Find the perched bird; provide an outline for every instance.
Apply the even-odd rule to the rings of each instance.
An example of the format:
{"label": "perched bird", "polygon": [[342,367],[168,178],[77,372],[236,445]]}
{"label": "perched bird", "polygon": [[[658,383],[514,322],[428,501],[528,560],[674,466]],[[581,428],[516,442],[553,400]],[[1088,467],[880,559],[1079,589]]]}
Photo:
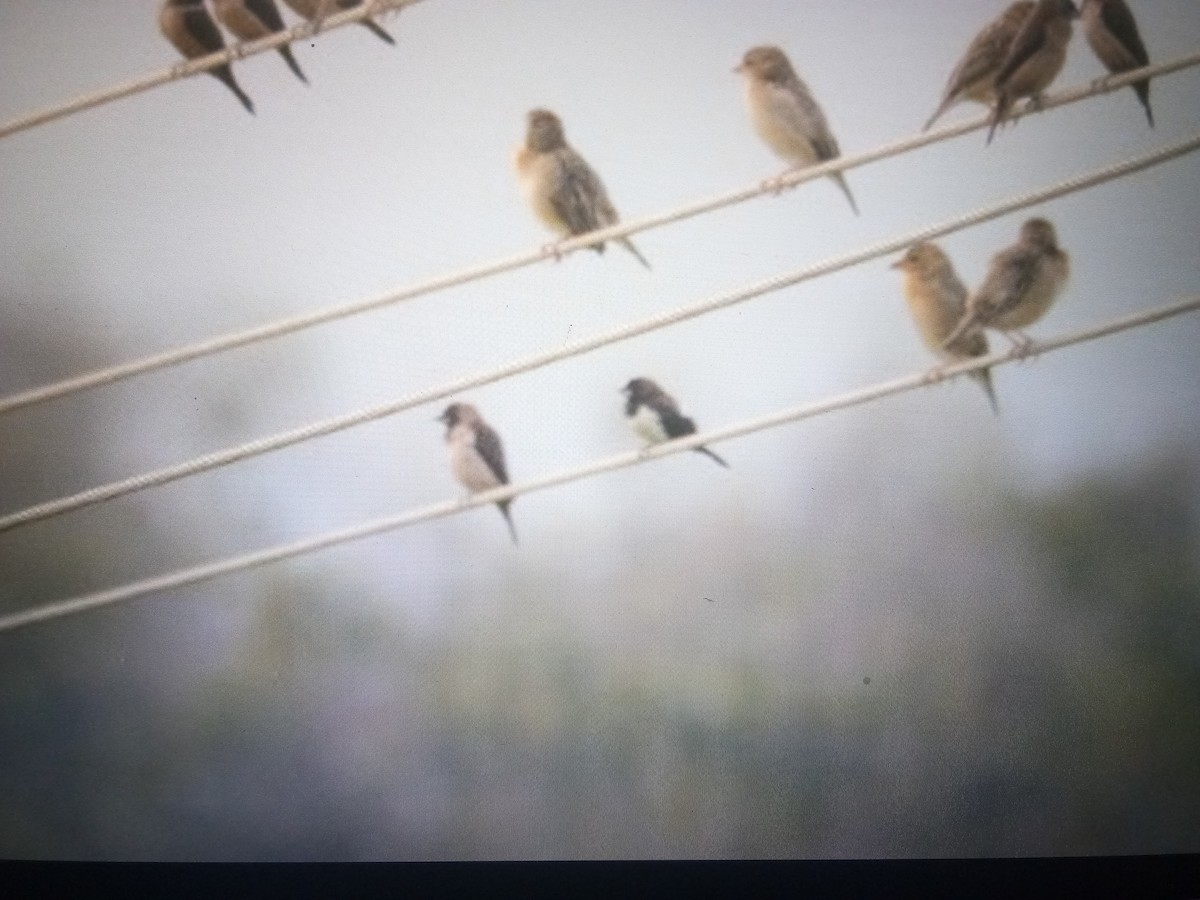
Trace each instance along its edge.
{"label": "perched bird", "polygon": [[1038,0],[1035,8],[1024,21],[1012,42],[1004,60],[994,79],[996,101],[987,141],[989,145],[996,130],[1008,117],[1013,104],[1019,99],[1031,98],[1036,105],[1042,93],[1057,77],[1065,62],[1067,48],[1072,32],[1072,20],[1080,14],[1072,0]]}
{"label": "perched bird", "polygon": [[[284,0],[287,6],[303,18],[313,22],[319,27],[324,18],[335,13],[355,8],[362,5],[363,0]],[[382,40],[391,45],[395,44],[394,38],[378,24],[369,18],[360,20],[360,24],[367,28]]]}
{"label": "perched bird", "polygon": [[[1124,0],[1083,0],[1081,15],[1085,36],[1093,52],[1112,74],[1118,74],[1149,65],[1149,58],[1131,11]],[[1131,85],[1146,113],[1150,126],[1155,126],[1149,97],[1150,80],[1141,80]]]}
{"label": "perched bird", "polygon": [[[1003,332],[1018,347],[1027,353],[1034,343],[1022,330],[1043,317],[1066,285],[1069,275],[1069,255],[1059,248],[1054,226],[1044,218],[1032,218],[1022,225],[1017,243],[995,255],[982,285],[967,299],[965,314],[943,343],[946,348],[953,346],[971,332],[983,328],[991,328]],[[1016,332],[1014,339],[1009,332]]]}
{"label": "perched bird", "polygon": [[964,99],[989,106],[995,101],[994,79],[1005,59],[1012,42],[1025,20],[1033,11],[1036,5],[1035,0],[1020,0],[1011,5],[999,16],[978,33],[948,79],[940,104],[922,130],[927,131],[941,115]]}
{"label": "perched bird", "polygon": [[[675,400],[650,379],[638,377],[628,382],[621,390],[627,397],[625,413],[633,430],[649,444],[656,444],[696,433],[696,427],[693,420],[682,415]],[[706,447],[698,446],[695,450],[708,456],[723,467],[730,467],[721,457]]]}
{"label": "perched bird", "polygon": [[[747,51],[741,63],[733,71],[745,76],[747,108],[756,131],[772,151],[798,169],[821,163],[839,157],[840,151],[822,110],[812,96],[807,86],[797,75],[785,53],[776,46],[758,46]],[[835,172],[830,176],[847,197],[854,212],[858,216],[857,206],[842,172]]]}
{"label": "perched bird", "polygon": [[[489,490],[509,482],[501,440],[496,432],[484,421],[475,407],[464,403],[453,403],[437,419],[447,425],[446,441],[449,447],[451,467],[456,480],[472,493]],[[500,500],[496,504],[506,520],[514,544],[518,543],[516,531],[508,509],[513,500]]]}
{"label": "perched bird", "polygon": [[[986,355],[989,351],[987,339],[982,330],[975,329],[966,332],[950,345],[944,343],[964,316],[968,291],[958,277],[949,258],[938,245],[931,242],[922,242],[914,245],[892,266],[903,274],[903,288],[911,316],[924,343],[934,354],[947,363],[959,362]],[[970,372],[971,377],[980,383],[994,412],[999,412],[989,369]]]}
{"label": "perched bird", "polygon": [[[285,24],[274,0],[213,0],[213,7],[217,20],[241,42],[258,40],[284,30]],[[307,85],[307,79],[293,56],[289,45],[285,44],[279,47],[278,51],[294,74]]]}
{"label": "perched bird", "polygon": [[[219,29],[205,7],[203,0],[164,0],[159,12],[159,30],[186,59],[195,59],[225,49],[225,41]],[[222,64],[207,71],[228,87],[250,113],[254,113],[253,103],[236,81],[229,64]]]}
{"label": "perched bird", "polygon": [[[576,151],[567,144],[561,120],[550,110],[534,109],[527,114],[527,132],[525,142],[514,154],[514,165],[523,194],[538,218],[550,229],[565,238],[583,234],[617,224],[618,216],[599,177]],[[648,269],[650,265],[629,239],[624,237],[616,239]],[[599,254],[604,252],[604,242],[591,245]]]}

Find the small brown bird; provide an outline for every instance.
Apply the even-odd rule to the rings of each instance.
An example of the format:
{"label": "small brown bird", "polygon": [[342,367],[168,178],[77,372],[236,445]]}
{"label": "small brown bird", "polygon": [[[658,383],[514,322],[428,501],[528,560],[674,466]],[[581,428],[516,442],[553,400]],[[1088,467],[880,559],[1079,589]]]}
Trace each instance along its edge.
{"label": "small brown bird", "polygon": [[[903,274],[903,288],[911,316],[924,343],[938,357],[946,363],[960,362],[989,354],[988,342],[982,330],[970,330],[948,345],[946,340],[964,316],[968,291],[958,277],[949,258],[938,245],[931,242],[922,242],[912,246],[892,267]],[[994,412],[998,414],[998,406],[989,369],[973,371],[969,376],[980,383]]]}
{"label": "small brown bird", "polygon": [[[160,9],[158,21],[161,32],[186,59],[195,59],[223,50],[226,45],[220,30],[205,7],[203,0],[164,0]],[[207,71],[227,86],[250,113],[254,114],[253,103],[236,81],[229,64],[222,64]]]}
{"label": "small brown bird", "polygon": [[1069,255],[1058,246],[1055,229],[1048,220],[1033,217],[1022,225],[1017,243],[995,255],[982,285],[967,299],[965,315],[943,343],[943,347],[953,346],[971,332],[983,328],[999,330],[1024,352],[1029,352],[1034,342],[1022,330],[1043,317],[1063,290],[1069,278]]}
{"label": "small brown bird", "polygon": [[[741,64],[733,70],[746,78],[746,105],[757,133],[772,151],[798,169],[828,161],[840,155],[839,147],[822,110],[803,81],[796,73],[785,53],[777,46],[758,46],[746,51]],[[834,172],[830,176],[848,199],[854,213],[858,215],[857,205],[842,172]]]}
{"label": "small brown bird", "polygon": [[[457,481],[471,493],[489,490],[509,483],[502,444],[497,432],[487,424],[473,405],[462,403],[453,403],[436,419],[447,425],[446,441],[448,445],[452,472]],[[519,542],[509,510],[512,499],[496,502],[507,523],[514,545]]]}
{"label": "small brown bird", "polygon": [[1072,0],[1037,0],[1037,5],[1023,23],[994,79],[996,101],[987,141],[989,145],[997,129],[1008,117],[1014,103],[1021,98],[1031,98],[1035,105],[1039,102],[1041,94],[1057,77],[1065,63],[1067,47],[1072,33],[1072,20],[1079,16],[1078,10]]}
{"label": "small brown bird", "polygon": [[[1093,52],[1112,74],[1118,74],[1149,65],[1149,57],[1139,33],[1136,22],[1128,5],[1122,0],[1084,0],[1081,15],[1085,36]],[[1148,79],[1133,83],[1131,86],[1145,110],[1150,126],[1155,127],[1150,100],[1150,83]]]}
{"label": "small brown bird", "polygon": [[941,102],[922,130],[927,131],[941,115],[963,100],[970,100],[990,107],[995,100],[994,79],[1005,59],[1012,43],[1024,22],[1034,10],[1036,3],[1032,0],[1017,0],[975,36],[962,58],[948,79]]}
{"label": "small brown bird", "polygon": [[[627,395],[625,414],[633,430],[649,444],[656,444],[696,433],[696,426],[693,420],[682,415],[675,400],[652,380],[638,377],[631,380],[620,390]],[[695,451],[706,455],[722,466],[728,468],[728,463],[705,446],[697,446]]]}
{"label": "small brown bird", "polygon": [[[528,113],[526,141],[514,154],[514,164],[522,191],[535,214],[548,228],[565,238],[583,234],[617,224],[618,216],[599,177],[576,151],[567,144],[561,120],[550,110],[534,109]],[[616,240],[649,269],[650,265],[629,239],[624,237]],[[604,252],[604,242],[591,245],[599,254]]]}
{"label": "small brown bird", "polygon": [[[261,39],[284,30],[285,24],[274,0],[213,0],[214,13],[221,24],[242,43]],[[307,79],[294,58],[289,45],[285,44],[278,48],[279,53],[297,78],[307,84]]]}
{"label": "small brown bird", "polygon": [[[307,20],[315,23],[318,30],[324,18],[335,13],[355,8],[362,5],[363,0],[284,0],[285,4],[299,15]],[[360,23],[383,41],[391,45],[395,44],[394,38],[371,18],[363,19]]]}

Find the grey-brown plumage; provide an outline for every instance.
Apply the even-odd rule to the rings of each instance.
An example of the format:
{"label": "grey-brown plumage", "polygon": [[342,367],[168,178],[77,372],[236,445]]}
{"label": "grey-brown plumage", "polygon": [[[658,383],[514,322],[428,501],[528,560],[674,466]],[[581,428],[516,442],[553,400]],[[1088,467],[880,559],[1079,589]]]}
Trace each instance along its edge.
{"label": "grey-brown plumage", "polygon": [[[580,155],[566,142],[564,129],[558,116],[549,110],[535,109],[528,113],[526,140],[514,155],[514,165],[522,191],[536,216],[550,229],[563,237],[572,237],[617,224],[618,215],[600,178]],[[650,265],[629,239],[624,237],[616,239],[648,269]],[[599,254],[604,252],[604,242],[591,245]]]}
{"label": "grey-brown plumage", "polygon": [[[213,9],[218,21],[241,42],[255,41],[285,30],[285,25],[274,0],[213,0]],[[307,79],[293,56],[289,45],[285,44],[277,48],[285,62],[298,79],[307,84]]]}
{"label": "grey-brown plumage", "polygon": [[[752,48],[745,53],[741,64],[733,70],[746,78],[746,105],[755,129],[763,141],[779,156],[796,168],[804,168],[834,159],[840,155],[840,150],[823,111],[804,82],[796,73],[787,56],[779,47],[765,45]],[[842,172],[834,172],[830,176],[846,196],[854,212],[858,216],[858,208]]]}
{"label": "grey-brown plumage", "polygon": [[1031,98],[1035,103],[1059,74],[1065,62],[1067,48],[1072,32],[1072,20],[1078,17],[1078,10],[1072,0],[1037,0],[1037,5],[1021,26],[994,80],[995,106],[987,140],[989,145],[998,127],[1006,121],[1015,102],[1023,98]]}
{"label": "grey-brown plumage", "polygon": [[[362,5],[363,0],[284,0],[285,4],[302,17],[314,23],[318,30],[324,18],[337,12],[353,9]],[[365,27],[382,40],[391,45],[395,44],[394,38],[371,18],[360,20],[361,25]]]}
{"label": "grey-brown plumage", "polygon": [[[493,489],[509,482],[502,443],[496,431],[487,424],[473,405],[462,403],[453,403],[437,419],[447,425],[446,440],[449,449],[452,472],[457,481],[470,492],[475,493]],[[512,500],[508,499],[496,503],[506,521],[514,544],[518,543],[517,534],[509,510]]]}
{"label": "grey-brown plumage", "polygon": [[[649,444],[656,444],[696,433],[695,422],[681,413],[675,400],[653,381],[647,378],[638,377],[631,380],[620,390],[627,395],[625,413],[633,430]],[[728,463],[707,447],[698,446],[695,451],[706,455],[722,466],[728,468]]]}
{"label": "grey-brown plumage", "polygon": [[[223,50],[226,46],[223,36],[204,4],[203,0],[164,0],[159,12],[158,22],[161,32],[186,59],[195,59]],[[235,80],[230,65],[223,64],[208,70],[210,74],[225,84],[250,113],[255,114],[252,101]]]}
{"label": "grey-brown plumage", "polygon": [[[1084,0],[1081,12],[1081,18],[1086,39],[1093,52],[1112,74],[1118,74],[1149,65],[1149,57],[1130,8],[1123,0]],[[1148,79],[1136,82],[1131,85],[1145,111],[1150,127],[1155,126],[1150,101],[1150,83]]]}
{"label": "grey-brown plumage", "polygon": [[1022,330],[1043,317],[1063,290],[1069,277],[1069,255],[1058,246],[1056,233],[1052,223],[1042,218],[1032,218],[1022,225],[1017,242],[994,256],[982,285],[968,298],[964,317],[942,344],[947,348],[966,335],[982,328],[992,328],[1006,334],[1015,345],[1027,350],[1034,343]]}
{"label": "grey-brown plumage", "polygon": [[[949,363],[959,362],[987,355],[989,351],[988,342],[982,330],[968,330],[950,344],[945,343],[965,314],[968,292],[958,277],[949,258],[939,246],[931,242],[923,242],[913,245],[892,267],[903,273],[903,287],[909,311],[923,342],[940,359]],[[998,406],[989,369],[971,372],[970,376],[981,385],[994,412],[998,414]]]}
{"label": "grey-brown plumage", "polygon": [[1005,9],[1003,13],[977,34],[947,81],[940,104],[922,130],[928,130],[941,115],[963,100],[970,100],[990,107],[995,101],[994,79],[1005,60],[1013,41],[1024,22],[1035,9],[1035,0],[1018,0]]}

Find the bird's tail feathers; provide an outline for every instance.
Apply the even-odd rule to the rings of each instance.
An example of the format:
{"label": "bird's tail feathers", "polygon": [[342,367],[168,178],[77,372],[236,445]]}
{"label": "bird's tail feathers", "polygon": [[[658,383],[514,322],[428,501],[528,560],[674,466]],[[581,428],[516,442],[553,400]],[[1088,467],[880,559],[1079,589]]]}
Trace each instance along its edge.
{"label": "bird's tail feathers", "polygon": [[510,499],[496,503],[506,522],[514,545],[520,546],[515,526],[510,513],[509,508],[512,501]]}
{"label": "bird's tail feathers", "polygon": [[978,327],[975,317],[968,312],[960,321],[941,344],[942,349],[949,348],[959,341],[967,333]]}
{"label": "bird's tail feathers", "polygon": [[375,22],[369,19],[363,19],[361,24],[386,43],[395,46],[395,40],[388,32]]}
{"label": "bird's tail feathers", "polygon": [[642,254],[638,250],[632,242],[626,236],[618,239],[622,246],[626,248],[630,253],[634,255],[643,266],[649,270],[652,268],[650,264]]}
{"label": "bird's tail feathers", "polygon": [[209,71],[216,77],[234,94],[248,112],[252,115],[256,114],[251,100],[236,81],[229,66],[225,65],[217,67]]}
{"label": "bird's tail feathers", "polygon": [[922,132],[927,132],[933,125],[955,102],[955,98],[949,96],[941,103],[922,128]]}
{"label": "bird's tail feathers", "polygon": [[831,176],[845,195],[849,202],[853,211],[856,216],[860,215],[857,205],[846,180],[842,172],[834,172]]}
{"label": "bird's tail feathers", "polygon": [[307,85],[308,80],[299,66],[292,53],[290,46],[286,44],[278,48],[279,52],[288,66],[300,81]]}
{"label": "bird's tail feathers", "polygon": [[999,417],[1000,412],[997,399],[995,392],[990,369],[984,369],[982,370],[974,371],[970,373],[971,377],[979,383],[986,394],[990,405],[994,414]]}
{"label": "bird's tail feathers", "polygon": [[713,451],[704,446],[697,446],[694,450],[709,457],[723,467],[730,468],[729,464],[722,458]]}

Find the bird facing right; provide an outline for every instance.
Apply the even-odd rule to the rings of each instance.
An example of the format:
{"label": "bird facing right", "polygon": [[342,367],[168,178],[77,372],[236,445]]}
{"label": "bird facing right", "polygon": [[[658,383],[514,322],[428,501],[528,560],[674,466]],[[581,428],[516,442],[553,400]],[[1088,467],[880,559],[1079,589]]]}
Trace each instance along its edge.
{"label": "bird facing right", "polygon": [[994,85],[996,100],[987,142],[990,143],[998,127],[1007,120],[1015,101],[1029,97],[1036,106],[1042,94],[1057,77],[1065,63],[1067,48],[1072,32],[1072,20],[1080,14],[1072,0],[1037,0],[1037,5],[1024,22],[1012,42],[1004,61],[995,76]]}
{"label": "bird facing right", "polygon": [[[982,330],[976,329],[965,332],[953,342],[945,343],[965,314],[967,290],[958,277],[949,258],[936,243],[922,241],[912,246],[892,267],[903,274],[903,288],[911,316],[924,343],[940,359],[948,363],[960,362],[987,355],[989,350],[987,339]],[[971,371],[970,376],[980,383],[994,412],[999,412],[989,369]]]}
{"label": "bird facing right", "polygon": [[[629,381],[620,391],[627,395],[625,414],[633,431],[651,445],[694,434],[697,430],[694,421],[681,413],[675,400],[651,379],[639,377]],[[697,446],[695,451],[706,455],[723,467],[730,467],[723,459],[705,446]]]}
{"label": "bird facing right", "polygon": [[[755,130],[772,151],[798,169],[804,168],[831,160],[840,155],[839,147],[822,110],[813,97],[806,84],[796,73],[785,53],[779,47],[766,45],[752,48],[745,53],[742,62],[733,71],[745,77],[745,101]],[[830,176],[846,196],[854,212],[858,216],[858,208],[843,174],[835,171]]]}
{"label": "bird facing right", "polygon": [[943,343],[944,347],[952,346],[966,335],[981,328],[990,328],[1001,331],[1019,348],[1028,353],[1034,342],[1022,331],[1046,314],[1066,285],[1070,274],[1069,255],[1059,247],[1054,226],[1044,218],[1032,218],[1022,225],[1017,242],[994,256],[982,285],[968,298],[964,317]]}
{"label": "bird facing right", "polygon": [[[1128,5],[1122,0],[1084,0],[1081,12],[1081,17],[1086,39],[1093,52],[1112,74],[1118,74],[1149,65],[1149,57],[1141,38],[1136,22]],[[1155,126],[1149,97],[1150,91],[1150,80],[1141,80],[1131,85],[1146,113],[1150,126]]]}
{"label": "bird facing right", "polygon": [[[214,13],[223,26],[241,42],[255,41],[285,30],[285,24],[274,0],[213,0]],[[295,59],[288,44],[284,44],[277,48],[285,62],[298,79],[307,84],[307,79]]]}
{"label": "bird facing right", "polygon": [[922,130],[927,131],[941,115],[963,100],[969,100],[989,106],[995,101],[994,79],[1005,59],[1014,39],[1025,21],[1036,7],[1034,0],[1018,0],[1005,9],[1003,13],[977,34],[947,81],[940,104]]}
{"label": "bird facing right", "polygon": [[[363,0],[284,0],[285,4],[302,17],[315,23],[318,29],[324,18],[335,13],[355,8],[362,5]],[[359,20],[361,24],[386,43],[394,45],[395,41],[390,34],[370,18]]]}
{"label": "bird facing right", "polygon": [[[474,406],[466,403],[452,403],[437,419],[447,426],[446,441],[449,451],[452,472],[457,481],[472,494],[496,488],[509,482],[502,443],[497,432],[487,424]],[[513,499],[505,499],[496,504],[506,521],[514,544],[518,543],[514,524],[509,511]]]}
{"label": "bird facing right", "polygon": [[[588,164],[566,141],[562,122],[556,114],[546,109],[533,109],[527,115],[526,141],[515,152],[513,162],[523,194],[535,214],[548,228],[565,239],[617,224],[618,215],[600,178]],[[616,240],[649,270],[650,264],[626,236]],[[604,252],[604,242],[591,245],[599,254]]]}
{"label": "bird facing right", "polygon": [[[159,12],[158,22],[161,32],[186,59],[195,59],[223,50],[226,45],[220,30],[205,7],[203,0],[164,0]],[[254,113],[253,103],[236,81],[229,64],[223,64],[208,70],[210,74],[225,84],[250,113]]]}

